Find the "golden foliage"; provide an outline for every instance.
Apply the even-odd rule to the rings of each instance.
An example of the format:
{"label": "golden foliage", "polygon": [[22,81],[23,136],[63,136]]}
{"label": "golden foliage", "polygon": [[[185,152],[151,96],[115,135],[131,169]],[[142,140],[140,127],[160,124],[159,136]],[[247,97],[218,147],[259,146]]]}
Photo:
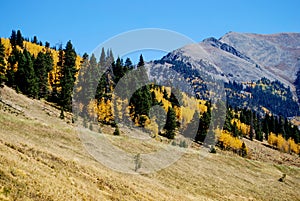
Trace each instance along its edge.
{"label": "golden foliage", "polygon": [[[23,41],[24,48],[28,50],[28,52],[34,56],[35,57],[37,57],[38,53],[41,52],[45,53],[46,52],[50,52],[52,56],[53,60],[53,69],[50,71],[48,79],[49,81],[49,89],[52,90],[51,85],[52,84],[54,83],[59,84],[59,79],[60,69],[57,65],[57,64],[59,60],[59,52],[56,50],[49,48],[44,47],[46,46],[41,46],[37,44],[26,41]],[[6,61],[11,54],[12,52],[12,47],[10,43],[10,39],[5,38],[1,38],[1,41],[5,48],[5,57]],[[82,59],[78,54],[76,58],[75,65],[76,69],[80,69]],[[13,67],[16,71],[18,66],[18,64]],[[18,50],[22,51],[24,50],[17,46]],[[60,91],[60,89],[57,90]],[[78,76],[77,74],[76,77]]]}
{"label": "golden foliage", "polygon": [[283,136],[280,133],[277,137],[274,133],[271,132],[268,138],[268,143],[274,147],[275,147],[279,150],[283,152],[289,153],[293,152],[297,154],[299,154],[300,152],[300,145],[297,145],[294,140],[295,139],[290,138],[287,140],[285,140]]}
{"label": "golden foliage", "polygon": [[174,109],[176,116],[176,117],[180,122],[182,119],[182,108],[180,107],[175,106]]}
{"label": "golden foliage", "polygon": [[[38,53],[41,52],[45,53],[46,51],[46,47],[38,45],[37,44],[26,41],[24,41],[23,44],[25,49],[26,49],[33,55],[35,56],[33,57],[37,57]],[[52,52],[51,49],[50,51]],[[54,49],[53,51],[55,51]]]}
{"label": "golden foliage", "polygon": [[238,129],[239,130],[242,132],[243,136],[249,135],[248,134],[250,130],[250,126],[244,123],[243,123],[238,119],[235,118],[231,120],[231,124],[235,124],[233,123],[235,122]]}
{"label": "golden foliage", "polygon": [[155,116],[153,117],[148,121],[150,122],[146,122],[145,128],[150,132],[152,137],[158,136],[157,135],[159,131],[158,130],[158,126],[156,122],[156,118]]}
{"label": "golden foliage", "polygon": [[181,109],[181,115],[182,115],[181,117],[182,125],[185,126],[189,123],[190,123],[192,119],[195,112],[195,109],[193,108],[186,107],[182,106]]}
{"label": "golden foliage", "polygon": [[223,149],[228,149],[232,148],[234,149],[238,149],[242,146],[242,142],[237,138],[232,136],[228,131],[223,130],[219,138],[219,142],[221,142],[223,147],[225,148]]}
{"label": "golden foliage", "polygon": [[300,146],[296,144],[294,140],[291,138],[289,138],[287,142],[288,142],[289,150],[289,152],[293,152],[297,154],[299,154],[300,152]]}
{"label": "golden foliage", "polygon": [[98,110],[97,105],[97,101],[96,99],[92,99],[89,103],[87,107],[88,113],[90,118],[94,120],[94,122],[97,118],[97,108]]}
{"label": "golden foliage", "polygon": [[[234,137],[227,131],[224,130],[220,133],[216,134],[219,135],[218,139],[218,143],[219,143],[221,148],[225,150],[231,150],[235,152],[241,153],[242,149],[243,141],[236,137]],[[248,152],[248,149],[249,148],[245,147],[245,156]]]}
{"label": "golden foliage", "polygon": [[276,147],[277,145],[277,136],[273,133],[271,132],[268,137],[268,143],[271,145]]}
{"label": "golden foliage", "polygon": [[163,97],[163,92],[165,88],[167,92],[171,90],[167,90],[168,87],[166,87],[162,86],[161,89],[159,89],[155,88],[150,90],[151,92],[153,91],[158,102],[162,102],[164,110],[167,112],[168,108],[171,107],[172,107],[172,106],[171,102],[167,100],[164,98]]}
{"label": "golden foliage", "polygon": [[278,149],[284,152],[287,152],[288,150],[287,142],[285,140],[281,134],[280,133],[277,137],[277,145],[276,145]]}
{"label": "golden foliage", "polygon": [[195,112],[198,111],[200,115],[201,114],[207,111],[207,106],[205,105],[206,101],[202,100],[199,100],[194,97],[189,97],[187,94],[183,93],[182,94],[182,101],[183,103],[181,107],[181,112],[182,116],[181,121],[182,119],[182,125],[185,126],[189,123],[190,123],[193,117]]}
{"label": "golden foliage", "polygon": [[100,122],[109,123],[114,120],[113,115],[113,109],[111,101],[108,99],[106,100],[103,98],[102,97],[97,106],[97,111],[98,119]]}
{"label": "golden foliage", "polygon": [[5,38],[1,38],[1,42],[4,46],[5,50],[5,56],[6,62],[7,60],[10,55],[12,51],[12,46],[11,48],[10,40]]}
{"label": "golden foliage", "polygon": [[[182,104],[180,107],[174,106],[173,107],[176,114],[177,119],[181,122],[181,126],[185,127],[186,126],[190,123],[193,118],[195,112],[198,111],[200,115],[201,114],[207,111],[206,101],[202,100],[199,100],[194,97],[190,97],[185,93],[181,92],[182,98]],[[162,103],[162,106],[167,113],[168,107],[172,107],[172,103],[168,100],[164,98],[164,96],[163,92],[166,91],[169,97],[171,93],[171,88],[169,87],[161,86],[163,87],[155,88],[151,88],[150,92],[154,92],[156,100]]]}

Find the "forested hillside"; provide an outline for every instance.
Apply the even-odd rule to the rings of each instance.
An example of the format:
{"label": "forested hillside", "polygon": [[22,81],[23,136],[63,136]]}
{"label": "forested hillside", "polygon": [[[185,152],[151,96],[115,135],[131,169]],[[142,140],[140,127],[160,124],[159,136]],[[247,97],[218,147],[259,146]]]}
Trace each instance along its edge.
{"label": "forested hillside", "polygon": [[[272,148],[292,154],[300,154],[300,133],[297,127],[293,125],[287,117],[296,115],[298,107],[289,88],[277,81],[271,81],[266,78],[253,82],[238,83],[234,82],[225,82],[225,89],[228,103],[221,101],[212,104],[208,97],[208,85],[214,85],[214,79],[209,75],[192,68],[191,64],[173,58],[168,55],[155,64],[163,64],[167,62],[173,65],[172,69],[183,74],[185,79],[193,83],[196,97],[191,96],[174,87],[162,86],[154,82],[144,86],[140,86],[137,77],[143,78],[143,74],[137,75],[146,71],[145,63],[142,54],[137,65],[133,64],[129,57],[124,61],[120,58],[115,59],[112,50],[107,50],[103,48],[99,60],[93,55],[85,54],[81,57],[77,55],[75,49],[69,40],[64,47],[51,47],[48,42],[43,43],[38,41],[36,35],[30,40],[22,36],[21,31],[12,31],[10,39],[1,39],[0,48],[0,63],[1,83],[6,85],[25,95],[35,99],[44,99],[55,104],[61,111],[60,118],[65,118],[65,112],[73,112],[72,123],[82,119],[82,125],[93,130],[93,124],[107,124],[115,128],[114,135],[120,135],[119,124],[133,125],[141,128],[153,138],[165,137],[171,141],[182,135],[198,143],[210,146],[211,152],[215,151],[214,143],[224,150],[230,150],[244,157],[248,155],[248,150],[242,138],[254,139],[268,142]],[[114,93],[115,88],[125,75],[133,77],[126,77],[135,81],[138,87],[131,96],[130,92],[131,87],[127,81],[123,83],[122,94]],[[216,118],[222,119],[222,115],[226,123],[216,121]],[[220,117],[214,116],[218,110]],[[206,143],[210,137],[212,143]],[[203,76],[207,77],[203,81]]]}

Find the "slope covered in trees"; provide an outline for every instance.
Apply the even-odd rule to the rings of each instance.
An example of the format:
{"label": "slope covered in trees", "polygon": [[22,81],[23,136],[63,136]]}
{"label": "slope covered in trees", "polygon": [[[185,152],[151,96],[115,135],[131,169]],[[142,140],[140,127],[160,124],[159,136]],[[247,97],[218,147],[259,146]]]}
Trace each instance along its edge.
{"label": "slope covered in trees", "polygon": [[69,40],[65,48],[59,47],[59,51],[54,48],[50,48],[50,44],[46,42],[44,47],[42,42],[38,42],[36,36],[29,43],[29,39],[23,37],[20,30],[16,31],[13,30],[10,38],[8,39],[1,38],[0,48],[1,74],[1,82],[31,97],[40,99],[41,98],[54,102],[61,106],[63,110],[71,111],[71,103],[72,93],[77,71],[80,67],[81,63],[81,58],[76,53]]}
{"label": "slope covered in trees", "polygon": [[[129,58],[124,61],[118,57],[115,61],[112,50],[102,51],[98,62],[95,56],[84,54],[82,58],[77,55],[72,43],[68,41],[65,47],[50,48],[50,44],[46,41],[45,46],[34,37],[31,42],[22,36],[21,31],[12,31],[11,39],[1,39],[0,48],[0,84],[5,84],[30,97],[40,99],[42,98],[55,103],[61,108],[60,118],[64,118],[64,111],[71,112],[75,107],[74,120],[81,116],[84,120],[86,127],[86,122],[109,124],[118,128],[119,123],[130,123],[142,128],[153,136],[161,135],[173,140],[179,133],[200,143],[215,142],[220,148],[236,152],[243,156],[247,155],[247,148],[241,139],[245,137],[261,141],[269,140],[270,145],[277,149],[286,152],[299,154],[300,133],[297,127],[291,124],[287,117],[293,114],[299,106],[293,101],[291,91],[276,80],[272,82],[265,78],[255,82],[241,84],[229,82],[225,86],[228,103],[220,102],[213,104],[208,100],[207,85],[212,84],[213,80],[207,75],[205,83],[202,79],[205,74],[201,74],[182,62],[176,61],[172,69],[178,71],[185,71],[185,79],[193,78],[197,98],[191,97],[175,88],[158,85],[154,83],[143,86],[139,85],[145,71],[145,64],[142,54],[136,67]],[[138,87],[132,95],[130,91],[133,86],[121,79],[126,75]],[[122,94],[114,93],[115,88],[119,82],[123,82]],[[223,115],[225,119],[224,126],[220,121]],[[216,111],[221,111],[218,116],[214,116]],[[262,98],[268,96],[268,101]],[[238,107],[243,103],[244,107]],[[277,112],[273,114],[268,111]],[[205,100],[200,100],[201,96]]]}

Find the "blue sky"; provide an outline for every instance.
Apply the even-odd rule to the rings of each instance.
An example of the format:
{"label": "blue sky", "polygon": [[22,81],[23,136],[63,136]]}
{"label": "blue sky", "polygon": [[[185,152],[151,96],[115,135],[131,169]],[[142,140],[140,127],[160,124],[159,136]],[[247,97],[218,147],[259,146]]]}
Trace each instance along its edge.
{"label": "blue sky", "polygon": [[165,1],[161,0],[143,1],[112,1],[88,0],[84,1],[74,0],[63,0],[39,1],[35,0],[21,1],[16,0],[12,1],[4,0],[1,3],[1,16],[0,37],[9,37],[12,29],[20,29],[24,36],[32,38],[36,34],[41,41],[49,41],[51,46],[57,43],[61,43],[65,44],[70,39],[75,47],[77,52],[82,55],[85,52],[90,52],[98,45],[108,39],[116,35],[133,29],[148,28],[160,28],[167,29],[178,32],[185,35],[195,41],[199,42],[205,38],[213,36],[218,38],[230,31],[241,32],[259,33],[300,32],[300,1],[295,0],[275,1],[251,0],[253,1],[232,0],[220,1],[191,1],[187,0],[183,1]]}

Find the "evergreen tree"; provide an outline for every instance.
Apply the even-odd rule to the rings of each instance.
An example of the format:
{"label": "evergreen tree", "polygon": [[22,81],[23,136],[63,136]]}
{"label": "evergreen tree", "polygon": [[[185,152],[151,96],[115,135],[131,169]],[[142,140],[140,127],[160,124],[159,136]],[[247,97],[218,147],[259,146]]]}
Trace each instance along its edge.
{"label": "evergreen tree", "polygon": [[226,115],[224,124],[223,129],[229,131],[229,132],[233,132],[235,136],[237,134],[236,132],[238,131],[233,129],[237,129],[236,126],[236,124],[234,125],[231,124],[231,121],[233,117],[231,111],[231,110],[229,107],[226,111]]}
{"label": "evergreen tree", "polygon": [[13,88],[17,87],[15,85],[15,67],[19,59],[21,53],[15,47],[12,51],[12,52],[8,59],[8,67],[6,72],[7,82],[6,84],[11,87]]}
{"label": "evergreen tree", "polygon": [[172,87],[171,90],[171,94],[169,100],[172,104],[174,106],[180,107],[180,102],[178,101],[182,101],[182,95],[179,89],[177,88]]}
{"label": "evergreen tree", "polygon": [[10,38],[10,42],[12,47],[15,48],[17,43],[17,35],[15,30],[12,30],[12,32]]}
{"label": "evergreen tree", "polygon": [[61,106],[67,111],[71,111],[72,103],[72,97],[73,89],[75,81],[75,75],[77,71],[75,64],[76,60],[76,56],[77,56],[72,44],[71,41],[68,41],[64,50],[64,58],[62,68],[62,76],[60,81],[61,85],[61,89],[60,100]]}
{"label": "evergreen tree", "polygon": [[34,36],[32,40],[30,41],[33,42],[31,43],[38,44],[38,41],[37,36]]}
{"label": "evergreen tree", "polygon": [[4,46],[1,41],[1,37],[0,40],[0,88],[3,87],[3,83],[6,82],[7,78],[6,77],[6,70],[5,55],[5,50]]}
{"label": "evergreen tree", "polygon": [[21,46],[19,47],[23,48],[23,43],[24,39],[23,38],[20,30],[17,31],[16,40],[16,45]]}
{"label": "evergreen tree", "polygon": [[191,139],[196,139],[197,137],[197,133],[199,132],[197,132],[199,128],[199,112],[197,111],[195,111],[193,117],[191,121],[188,125],[186,129],[182,132],[184,136]]}
{"label": "evergreen tree", "polygon": [[167,89],[164,89],[163,94],[163,98],[167,100],[169,99],[168,94],[166,90]]}
{"label": "evergreen tree", "polygon": [[50,48],[50,44],[47,40],[45,43],[45,47],[48,48]]}
{"label": "evergreen tree", "polygon": [[103,67],[105,66],[106,58],[105,51],[103,47],[102,49],[100,59],[99,64],[102,68]]}
{"label": "evergreen tree", "polygon": [[86,52],[83,56],[83,61],[81,65],[81,68],[80,73],[78,77],[78,83],[76,86],[77,89],[81,89],[76,95],[75,100],[76,98],[76,102],[79,102],[83,104],[83,111],[82,109],[83,114],[81,115],[88,117],[89,115],[88,108],[88,104],[89,104],[91,100],[95,98],[95,94],[98,82],[98,75],[97,77],[98,71],[98,64],[96,60],[96,58],[93,53],[90,59]]}
{"label": "evergreen tree", "polygon": [[166,122],[166,112],[164,108],[162,106],[164,105],[160,102],[161,103],[156,102],[155,105],[157,106],[154,106],[155,110],[151,110],[154,112],[151,114],[150,113],[150,117],[151,119],[154,115],[156,118],[156,120],[155,120],[158,127],[158,133],[161,133],[162,129],[163,129]]}
{"label": "evergreen tree", "polygon": [[234,137],[238,137],[240,134],[239,130],[238,129],[237,124],[235,121],[232,126],[232,133]]}
{"label": "evergreen tree", "polygon": [[107,67],[111,67],[112,63],[114,62],[114,58],[113,53],[111,49],[108,49],[106,54],[105,65],[103,66]]}
{"label": "evergreen tree", "polygon": [[270,120],[269,125],[270,132],[276,133],[274,132],[276,132],[276,120],[274,116],[275,115],[272,115]]}
{"label": "evergreen tree", "polygon": [[94,54],[92,54],[90,59],[89,62],[89,66],[87,75],[88,75],[87,79],[87,83],[86,98],[87,96],[89,100],[93,99],[95,95],[95,90],[97,86],[98,82],[98,66],[96,58]]}
{"label": "evergreen tree", "polygon": [[247,156],[247,149],[245,144],[243,141],[241,149],[241,156],[243,157]]}
{"label": "evergreen tree", "polygon": [[38,88],[36,76],[34,71],[33,64],[30,53],[25,49],[24,50],[22,55],[22,52],[18,62],[18,69],[16,73],[16,80],[17,88],[23,93],[31,97],[36,98],[38,94]]}
{"label": "evergreen tree", "polygon": [[129,59],[131,58],[126,58],[124,66],[126,69],[127,70],[132,70],[133,69],[133,65],[131,60]]}
{"label": "evergreen tree", "polygon": [[144,60],[142,55],[141,53],[137,67],[140,67],[145,65]]}
{"label": "evergreen tree", "polygon": [[166,123],[164,128],[166,132],[166,137],[169,139],[174,139],[175,135],[175,130],[177,125],[176,118],[176,114],[173,108],[169,107],[168,110],[167,114]]}
{"label": "evergreen tree", "polygon": [[250,124],[250,130],[249,135],[251,142],[253,139],[254,135],[254,131],[253,118],[253,114],[251,110]]}
{"label": "evergreen tree", "polygon": [[53,66],[53,59],[50,52],[46,52],[46,53],[39,52],[36,59],[34,63],[34,67],[35,73],[37,77],[38,89],[38,97],[41,98],[47,98],[49,94],[48,81],[48,73],[52,70]]}
{"label": "evergreen tree", "polygon": [[199,125],[195,139],[195,141],[205,142],[204,141],[207,135],[211,119],[211,110],[209,104],[207,104],[207,112],[204,112],[199,120]]}
{"label": "evergreen tree", "polygon": [[111,65],[112,61],[113,63],[115,59],[114,58],[113,54],[112,49],[110,49],[109,54],[110,61],[109,65]]}
{"label": "evergreen tree", "polygon": [[[226,126],[229,124],[227,124],[231,117],[229,114],[229,111],[227,110],[225,102],[221,101],[223,100],[218,100],[216,103],[216,107],[212,113],[211,118],[213,122],[213,127],[216,128],[222,129],[223,127],[224,125],[227,130]],[[225,118],[225,122],[224,121]],[[225,125],[223,124],[225,123]]]}
{"label": "evergreen tree", "polygon": [[269,126],[270,118],[269,114],[266,114],[264,119],[263,120],[262,125],[263,123],[262,129],[265,135],[266,136],[264,136],[266,140],[268,140],[268,136],[270,132],[269,130]]}
{"label": "evergreen tree", "polygon": [[152,104],[152,98],[150,90],[150,86],[146,85],[136,91],[131,98],[131,106],[133,106],[132,109],[131,113],[134,113],[134,119],[141,115],[145,115],[148,116],[150,108],[151,108]]}
{"label": "evergreen tree", "polygon": [[263,141],[263,136],[262,131],[261,120],[258,120],[257,124],[257,128],[255,132],[256,132],[255,139],[261,141]]}
{"label": "evergreen tree", "polygon": [[[76,89],[77,93],[76,93],[74,98],[75,98],[77,103],[82,103],[84,106],[88,104],[87,98],[86,95],[86,85],[87,75],[89,67],[89,56],[86,52],[83,56],[83,59],[81,64],[79,73],[78,78],[78,82],[75,87],[76,87]],[[85,109],[82,110],[85,111]],[[85,116],[87,115],[82,115]]]}
{"label": "evergreen tree", "polygon": [[116,63],[113,63],[112,68],[114,76],[114,82],[117,83],[118,83],[119,80],[123,77],[126,72],[124,72],[123,65],[123,64],[122,60],[118,57],[116,61]]}

